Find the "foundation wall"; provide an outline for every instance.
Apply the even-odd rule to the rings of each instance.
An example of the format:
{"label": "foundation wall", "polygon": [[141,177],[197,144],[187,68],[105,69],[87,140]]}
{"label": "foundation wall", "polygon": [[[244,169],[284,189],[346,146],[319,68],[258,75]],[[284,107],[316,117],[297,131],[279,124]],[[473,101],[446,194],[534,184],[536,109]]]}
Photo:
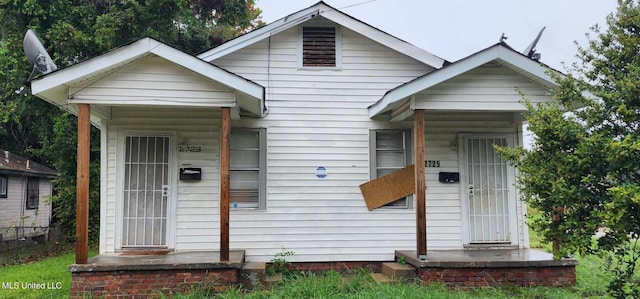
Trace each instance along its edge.
{"label": "foundation wall", "polygon": [[569,266],[545,267],[504,267],[488,268],[484,267],[476,268],[422,268],[418,269],[418,277],[426,283],[441,282],[450,287],[472,288],[477,287],[485,287],[489,286],[496,287],[518,286],[527,287],[543,286],[556,287],[568,287],[576,285],[576,277],[575,266]]}
{"label": "foundation wall", "polygon": [[238,269],[204,269],[184,270],[138,270],[114,271],[80,272],[72,273],[71,298],[85,298],[89,297],[100,298],[159,298],[163,294],[168,296],[176,293],[185,292],[194,287],[210,289],[212,293],[221,290],[238,282]]}

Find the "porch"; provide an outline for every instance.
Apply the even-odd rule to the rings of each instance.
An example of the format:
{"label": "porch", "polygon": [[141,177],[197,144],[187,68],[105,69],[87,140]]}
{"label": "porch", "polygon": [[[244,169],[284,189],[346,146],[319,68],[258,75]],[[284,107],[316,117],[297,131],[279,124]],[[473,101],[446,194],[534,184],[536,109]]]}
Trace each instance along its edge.
{"label": "porch", "polygon": [[216,291],[222,290],[229,286],[238,283],[241,269],[244,264],[245,254],[244,250],[230,250],[228,261],[220,261],[220,252],[214,251],[173,252],[161,255],[132,255],[104,254],[89,258],[86,264],[73,264],[68,268],[72,275],[71,298],[83,298],[87,296],[105,298],[147,298],[156,296],[173,294],[186,291],[193,287],[207,288]]}
{"label": "porch", "polygon": [[518,286],[525,287],[543,286],[566,287],[575,285],[576,281],[575,266],[579,263],[574,258],[564,258],[555,261],[552,254],[534,249],[521,248],[519,249],[471,249],[449,250],[431,250],[424,259],[419,259],[416,251],[396,251],[396,259],[405,261],[416,268],[418,278],[427,283],[440,282],[450,287],[458,287],[467,288],[491,286],[496,287]]}
{"label": "porch", "polygon": [[[114,296],[124,296],[128,298],[148,298],[162,294],[169,295],[188,290],[192,287],[207,288],[214,292],[222,290],[231,285],[237,285],[243,282],[243,276],[256,278],[250,284],[256,286],[266,278],[266,263],[245,263],[245,252],[241,250],[231,250],[228,261],[220,261],[218,251],[173,252],[162,255],[130,255],[104,254],[90,258],[86,264],[75,264],[68,267],[72,275],[71,298],[81,298],[90,296],[110,298]],[[449,287],[469,288],[490,286],[495,287],[520,286],[524,287],[543,286],[568,287],[576,284],[575,268],[577,261],[571,258],[554,260],[552,254],[532,249],[461,249],[457,250],[430,250],[425,259],[418,259],[417,251],[399,250],[395,252],[396,260],[412,273],[409,277],[416,277],[427,283],[443,283]],[[351,269],[366,268],[373,272],[386,272],[385,267],[393,262],[374,261],[346,262],[300,263],[293,263],[297,270],[317,273],[331,270],[344,271]]]}

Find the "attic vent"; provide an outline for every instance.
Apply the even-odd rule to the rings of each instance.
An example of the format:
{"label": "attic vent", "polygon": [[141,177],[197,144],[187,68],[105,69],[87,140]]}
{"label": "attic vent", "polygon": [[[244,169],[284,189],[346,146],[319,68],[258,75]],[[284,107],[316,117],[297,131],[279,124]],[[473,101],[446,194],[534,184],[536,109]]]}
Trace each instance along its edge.
{"label": "attic vent", "polygon": [[303,27],[303,46],[302,50],[303,58],[303,66],[336,67],[336,27]]}

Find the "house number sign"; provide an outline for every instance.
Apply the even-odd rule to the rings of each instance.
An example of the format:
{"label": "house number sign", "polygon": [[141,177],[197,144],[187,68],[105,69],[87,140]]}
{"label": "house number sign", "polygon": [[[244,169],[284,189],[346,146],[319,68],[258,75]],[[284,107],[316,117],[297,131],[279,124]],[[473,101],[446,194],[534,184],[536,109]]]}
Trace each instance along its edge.
{"label": "house number sign", "polygon": [[202,152],[202,148],[201,146],[193,145],[180,145],[179,148],[179,152]]}
{"label": "house number sign", "polygon": [[439,165],[441,165],[439,160],[425,160],[424,168],[425,167],[429,167],[436,168],[441,166]]}

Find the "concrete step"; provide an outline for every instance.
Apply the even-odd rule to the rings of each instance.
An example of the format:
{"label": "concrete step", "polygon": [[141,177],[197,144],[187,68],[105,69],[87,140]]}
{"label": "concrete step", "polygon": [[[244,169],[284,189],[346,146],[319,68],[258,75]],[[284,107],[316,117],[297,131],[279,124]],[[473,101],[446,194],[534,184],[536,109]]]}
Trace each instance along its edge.
{"label": "concrete step", "polygon": [[260,285],[266,278],[266,263],[244,263],[240,271],[239,280],[246,289],[252,289]]}
{"label": "concrete step", "polygon": [[388,277],[391,281],[404,280],[411,280],[417,278],[416,272],[416,268],[408,264],[404,264],[393,262],[382,263],[382,274]]}
{"label": "concrete step", "polygon": [[392,281],[388,277],[381,273],[370,273],[370,275],[375,282],[380,283],[387,283]]}

